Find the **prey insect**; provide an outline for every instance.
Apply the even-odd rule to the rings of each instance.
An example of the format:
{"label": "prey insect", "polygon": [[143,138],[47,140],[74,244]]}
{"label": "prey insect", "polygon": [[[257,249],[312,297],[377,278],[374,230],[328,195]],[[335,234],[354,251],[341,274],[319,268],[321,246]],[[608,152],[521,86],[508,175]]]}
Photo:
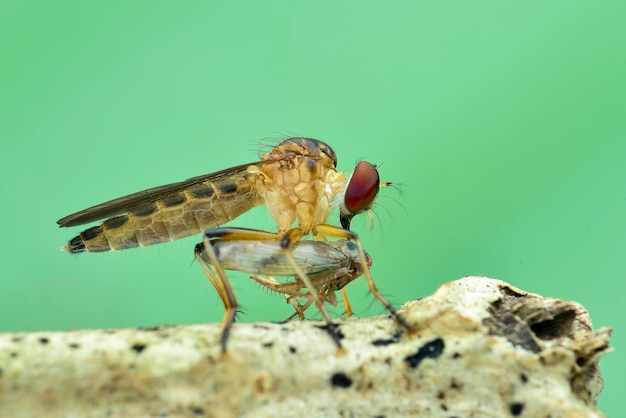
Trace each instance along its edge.
{"label": "prey insect", "polygon": [[[195,249],[195,257],[212,283],[224,305],[226,313],[222,326],[222,347],[224,352],[231,327],[236,315],[238,303],[231,284],[225,272],[226,269],[254,273],[253,279],[265,286],[286,295],[288,300],[294,306],[297,315],[303,318],[304,310],[314,302],[326,321],[326,329],[333,339],[338,349],[342,350],[339,334],[323,302],[335,303],[336,299],[334,292],[341,289],[347,315],[351,315],[352,311],[344,287],[361,274],[365,276],[370,291],[405,329],[411,328],[407,322],[379,292],[370,273],[371,259],[365,252],[356,234],[350,231],[324,224],[318,226],[318,234],[323,237],[340,239],[339,244],[325,241],[315,241],[293,240],[289,233],[282,235],[259,230],[236,228],[217,228],[206,232],[202,243],[198,244]],[[280,275],[295,276],[296,280],[291,283],[281,284],[272,279],[262,279],[258,273]],[[292,298],[300,296],[311,299],[303,306]],[[296,228],[289,232],[299,232]]]}
{"label": "prey insect", "polygon": [[[292,248],[304,237],[311,234],[315,240],[334,238],[352,240],[358,249],[361,267],[374,294],[404,327],[409,326],[376,290],[359,237],[348,229],[354,216],[369,209],[373,205],[381,185],[376,167],[365,161],[360,162],[349,179],[343,173],[336,170],[337,158],[331,147],[316,139],[296,137],[284,140],[262,156],[260,161],[233,167],[213,173],[127,195],[74,213],[56,221],[60,227],[76,226],[105,219],[100,225],[88,228],[70,240],[63,249],[72,253],[118,250],[161,243],[208,231],[203,240],[205,255],[196,246],[196,256],[225,306],[225,313],[222,322],[222,350],[226,351],[227,339],[236,313],[237,301],[231,285],[210,243],[211,239],[255,241],[278,241],[283,249],[285,257],[313,300],[331,329],[333,324],[324,305],[324,298],[294,256]],[[276,233],[239,229],[213,229],[257,206],[266,206],[278,225]],[[340,197],[338,205],[342,229],[325,224],[336,197]],[[216,270],[212,277],[207,271],[207,262]]]}
{"label": "prey insect", "polygon": [[[211,281],[220,287],[220,279],[213,265],[216,261],[224,270],[234,270],[251,274],[250,278],[271,291],[284,295],[286,299],[297,311],[285,321],[298,317],[304,320],[304,311],[315,301],[295,271],[278,240],[257,240],[240,238],[252,234],[262,236],[269,233],[263,231],[245,230],[234,228],[221,228],[205,232],[206,240],[196,246],[196,257]],[[363,274],[363,268],[355,242],[345,239],[330,242],[326,241],[300,240],[294,243],[290,249],[296,262],[308,277],[316,291],[324,301],[333,306],[337,304],[336,291],[345,291],[345,286]],[[347,316],[352,316],[352,310],[346,294],[343,298],[344,310]],[[211,259],[204,246],[210,244],[217,260]],[[293,281],[279,282],[273,277],[293,277]],[[372,258],[365,252],[366,266],[371,268]],[[220,237],[229,235],[238,239],[225,239]],[[306,301],[301,305],[300,300]]]}

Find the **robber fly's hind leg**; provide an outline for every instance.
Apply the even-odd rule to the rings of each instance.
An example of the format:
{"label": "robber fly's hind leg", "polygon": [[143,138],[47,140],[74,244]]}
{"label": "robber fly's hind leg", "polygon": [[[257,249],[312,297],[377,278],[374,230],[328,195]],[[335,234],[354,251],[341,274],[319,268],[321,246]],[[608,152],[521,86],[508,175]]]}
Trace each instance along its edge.
{"label": "robber fly's hind leg", "polygon": [[290,245],[298,240],[302,237],[301,230],[294,228],[284,234],[281,240],[281,246],[284,250],[286,256],[298,277],[304,284],[308,290],[314,301],[318,310],[321,312],[326,322],[326,326],[325,328],[337,346],[339,352],[343,352],[343,348],[340,340],[342,337],[338,329],[338,325],[333,322],[324,304],[324,300],[307,275],[297,262],[291,251]]}
{"label": "robber fly's hind leg", "polygon": [[196,245],[194,252],[195,257],[218,294],[224,305],[225,311],[221,326],[221,336],[220,343],[223,354],[227,351],[226,347],[231,327],[235,319],[238,305],[236,297],[232,286],[226,275],[225,271],[218,260],[213,247],[211,244],[209,236],[205,234],[203,242]]}
{"label": "robber fly's hind leg", "polygon": [[[322,236],[336,238],[343,238],[351,240],[356,244],[362,271],[366,278],[369,289],[374,296],[390,313],[399,324],[409,331],[412,331],[413,329],[406,319],[400,315],[387,299],[381,295],[376,286],[372,276],[367,262],[367,258],[364,251],[358,235],[351,231],[330,225],[323,224],[317,227],[317,233]],[[346,296],[344,292],[344,297]]]}

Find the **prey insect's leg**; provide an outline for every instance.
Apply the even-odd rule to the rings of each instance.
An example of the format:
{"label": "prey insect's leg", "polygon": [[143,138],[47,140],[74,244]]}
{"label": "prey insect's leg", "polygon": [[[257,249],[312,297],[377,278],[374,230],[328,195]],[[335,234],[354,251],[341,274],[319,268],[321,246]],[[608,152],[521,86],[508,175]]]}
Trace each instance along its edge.
{"label": "prey insect's leg", "polygon": [[[369,289],[376,299],[389,311],[396,321],[409,331],[413,329],[410,325],[397,311],[390,303],[389,301],[380,294],[376,286],[367,263],[367,260],[358,235],[349,230],[342,229],[331,225],[324,224],[317,227],[317,234],[327,237],[338,238],[343,238],[352,240],[356,244],[359,254],[362,269],[367,281]],[[345,298],[345,293],[343,293]]]}
{"label": "prey insect's leg", "polygon": [[[287,322],[293,319],[297,316],[302,320],[304,320],[304,311],[312,304],[313,300],[307,293],[298,291],[302,288],[302,283],[299,281],[288,283],[281,283],[277,281],[270,276],[266,278],[252,273],[249,277],[258,283],[274,292],[281,293],[285,296],[287,303],[293,306],[296,312],[283,321]],[[299,297],[307,297],[308,301],[303,305],[300,304],[297,299]]]}
{"label": "prey insect's leg", "polygon": [[[300,240],[302,235],[299,229],[291,230],[282,235],[256,230],[232,228],[217,228],[206,232],[204,242],[197,247],[197,257],[205,269],[207,276],[215,286],[227,310],[227,314],[224,320],[224,350],[229,329],[234,319],[234,311],[228,316],[229,310],[237,304],[233,292],[223,270],[235,270],[253,274],[252,279],[271,290],[285,295],[296,311],[296,315],[302,318],[305,310],[314,302],[326,321],[326,328],[339,348],[341,337],[326,308],[325,301],[336,307],[337,300],[335,292],[343,288],[363,272],[360,259],[364,259],[367,266],[372,263],[368,255],[361,256],[355,243],[345,239],[331,242],[316,240]],[[288,276],[295,277],[295,281],[284,283],[278,282],[272,278],[273,274],[280,276]],[[302,305],[299,298],[307,298],[306,303]],[[351,312],[348,302],[346,311]],[[267,275],[266,279],[257,274]]]}
{"label": "prey insect's leg", "polygon": [[302,305],[297,302],[293,296],[287,296],[287,301],[295,308],[296,312],[283,321],[287,322],[294,319],[297,315],[301,321],[305,319],[304,315],[304,311],[310,307],[313,303],[313,299],[309,298],[306,303]]}

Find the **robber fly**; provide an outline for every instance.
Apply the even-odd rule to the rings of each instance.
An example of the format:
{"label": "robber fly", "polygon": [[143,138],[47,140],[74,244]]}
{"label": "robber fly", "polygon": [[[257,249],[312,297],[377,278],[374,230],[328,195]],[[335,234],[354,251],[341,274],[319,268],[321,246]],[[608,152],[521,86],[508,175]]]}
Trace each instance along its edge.
{"label": "robber fly", "polygon": [[[365,161],[360,162],[349,179],[343,173],[336,170],[337,158],[331,147],[316,139],[296,137],[284,140],[262,156],[260,161],[233,167],[213,173],[127,195],[83,210],[56,221],[60,227],[76,226],[104,219],[100,225],[86,229],[67,243],[63,250],[73,253],[118,250],[167,242],[206,231],[203,242],[204,254],[196,247],[195,254],[225,306],[225,313],[222,323],[221,349],[226,352],[226,342],[236,313],[237,301],[231,285],[210,243],[211,239],[257,241],[270,240],[279,241],[285,255],[298,279],[305,285],[331,330],[335,328],[325,307],[323,298],[289,248],[303,237],[310,234],[317,240],[328,238],[348,239],[353,240],[359,253],[360,264],[370,289],[402,325],[409,329],[408,324],[377,291],[367,265],[367,258],[357,235],[350,231],[350,222],[355,215],[368,210],[372,206],[380,188],[389,183],[381,183],[375,166]],[[235,218],[254,207],[265,205],[278,225],[277,233],[231,228],[212,229]],[[325,224],[334,200],[339,195],[340,228]],[[207,271],[207,261],[215,270],[213,277]],[[334,334],[335,341],[340,348],[339,338]]]}
{"label": "robber fly", "polygon": [[261,157],[261,161],[240,165],[210,174],[194,177],[184,181],[153,188],[102,203],[67,216],[56,222],[61,227],[70,227],[105,219],[100,225],[86,229],[68,242],[64,249],[71,253],[119,250],[162,243],[197,234],[230,221],[254,207],[265,205],[278,225],[278,233],[287,233],[295,221],[302,235],[316,234],[316,227],[326,222],[333,201],[338,194],[344,196],[339,205],[341,225],[348,230],[353,216],[369,209],[378,194],[380,183],[376,167],[364,161],[359,164],[349,182],[343,172],[336,171],[337,159],[335,152],[326,143],[310,138],[288,138]]}

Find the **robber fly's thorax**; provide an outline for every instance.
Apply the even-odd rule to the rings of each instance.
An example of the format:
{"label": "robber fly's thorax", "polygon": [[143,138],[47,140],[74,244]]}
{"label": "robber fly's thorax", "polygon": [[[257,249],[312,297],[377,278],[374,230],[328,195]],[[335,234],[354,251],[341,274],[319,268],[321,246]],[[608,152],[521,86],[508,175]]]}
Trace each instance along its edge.
{"label": "robber fly's thorax", "polygon": [[293,141],[284,143],[276,147],[269,153],[263,155],[262,160],[272,159],[281,154],[282,159],[276,163],[258,167],[260,173],[257,191],[265,201],[271,215],[277,221],[279,233],[290,230],[295,220],[302,234],[309,234],[318,225],[324,224],[330,212],[330,205],[336,195],[345,188],[346,180],[344,174],[336,171],[336,158],[332,149],[319,142],[302,138],[301,142]]}

